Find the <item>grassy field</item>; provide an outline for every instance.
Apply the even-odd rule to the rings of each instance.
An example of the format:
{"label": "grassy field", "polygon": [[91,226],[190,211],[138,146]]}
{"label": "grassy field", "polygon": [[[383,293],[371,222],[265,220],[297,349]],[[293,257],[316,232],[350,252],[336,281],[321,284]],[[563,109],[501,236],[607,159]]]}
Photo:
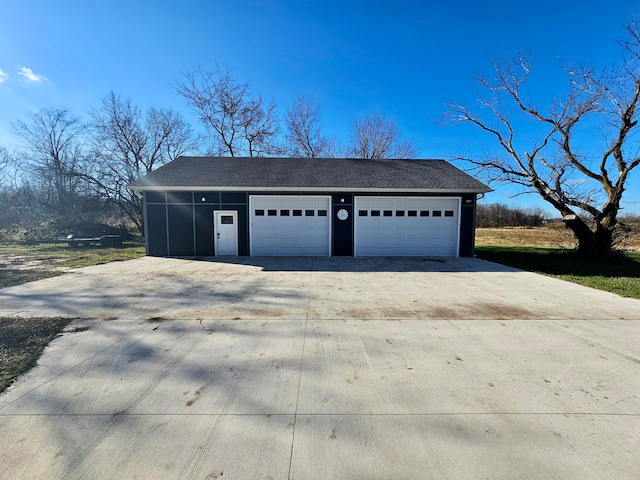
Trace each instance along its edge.
{"label": "grassy field", "polygon": [[9,245],[0,245],[0,288],[12,286],[62,274],[67,272],[71,269],[123,260],[138,258],[145,254],[144,246],[132,243],[116,248],[105,248],[97,246],[73,246],[59,244]]}
{"label": "grassy field", "polygon": [[576,256],[571,250],[575,245],[572,235],[564,229],[552,228],[505,228],[501,229],[477,229],[476,253],[479,258],[526,270],[551,276],[594,288],[611,292],[627,297],[640,298],[640,256],[638,243],[640,239],[633,237],[626,239],[627,258],[614,260],[588,260]]}

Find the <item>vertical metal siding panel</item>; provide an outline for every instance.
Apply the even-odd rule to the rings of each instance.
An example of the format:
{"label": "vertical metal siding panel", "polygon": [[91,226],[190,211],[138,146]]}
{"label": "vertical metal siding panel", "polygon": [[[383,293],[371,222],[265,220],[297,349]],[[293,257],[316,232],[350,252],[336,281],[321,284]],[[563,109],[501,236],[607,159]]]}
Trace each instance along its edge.
{"label": "vertical metal siding panel", "polygon": [[250,194],[248,197],[248,213],[247,217],[248,227],[248,255],[253,257],[253,230],[252,226],[253,212],[252,196]]}
{"label": "vertical metal siding panel", "polygon": [[462,199],[460,196],[457,200],[457,221],[458,223],[456,231],[457,236],[456,245],[456,250],[455,248],[456,255],[454,256],[460,257],[460,251],[462,235],[461,230],[462,218]]}
{"label": "vertical metal siding panel", "polygon": [[[353,229],[354,215],[353,206],[339,203],[339,204],[334,203],[332,209],[332,222],[333,230],[332,253],[333,256],[353,256]],[[337,213],[341,209],[347,210],[349,217],[345,220],[339,220],[337,217]]]}
{"label": "vertical metal siding panel", "polygon": [[145,240],[145,253],[148,257],[150,255],[149,251],[148,232],[148,225],[147,202],[147,192],[143,192],[143,215],[144,229],[143,233]]}
{"label": "vertical metal siding panel", "polygon": [[[332,249],[333,227],[333,223],[331,218],[329,222],[329,227],[328,244],[329,246],[328,257],[332,257]],[[331,196],[328,196],[328,206],[327,215],[331,214],[333,210],[333,200]]]}
{"label": "vertical metal siding panel", "polygon": [[213,217],[214,205],[194,205],[194,209],[196,218],[195,222],[196,236],[196,256],[212,256],[214,252],[213,244],[214,240],[213,231]]}
{"label": "vertical metal siding panel", "polygon": [[354,195],[354,202],[353,200],[354,208],[354,216],[353,243],[353,256],[357,258],[357,246],[356,241],[358,233],[357,226],[357,221],[355,217],[358,213],[359,206],[358,203],[358,197]]}
{"label": "vertical metal siding panel", "polygon": [[183,204],[170,204],[167,206],[168,224],[169,248],[169,255],[174,256],[194,256],[195,252],[193,248],[193,238],[190,237],[193,235],[193,205]]}
{"label": "vertical metal siding panel", "polygon": [[192,203],[191,207],[192,211],[192,221],[193,229],[192,233],[193,237],[193,252],[194,256],[197,256],[197,246],[196,239],[197,235],[196,228],[196,221],[195,200],[195,194],[196,193],[192,192]]}
{"label": "vertical metal siding panel", "polygon": [[[171,250],[170,239],[170,234],[169,230],[170,226],[169,223],[168,204],[169,203],[165,203],[165,223],[166,237],[167,251],[167,255],[170,255]],[[165,192],[165,201],[168,202],[169,199],[167,194]]]}
{"label": "vertical metal siding panel", "polygon": [[237,211],[238,244],[238,256],[248,256],[247,234],[248,222],[248,211],[247,205],[236,204],[225,207],[223,207],[223,210],[233,210]]}
{"label": "vertical metal siding panel", "polygon": [[475,253],[475,226],[476,222],[475,217],[475,195],[464,195],[461,199],[461,219],[460,232],[461,240],[459,250],[459,257],[473,257]]}
{"label": "vertical metal siding panel", "polygon": [[147,204],[147,235],[146,242],[148,246],[148,254],[151,256],[167,256],[168,252],[167,237],[168,237],[166,220],[167,212],[167,204]]}

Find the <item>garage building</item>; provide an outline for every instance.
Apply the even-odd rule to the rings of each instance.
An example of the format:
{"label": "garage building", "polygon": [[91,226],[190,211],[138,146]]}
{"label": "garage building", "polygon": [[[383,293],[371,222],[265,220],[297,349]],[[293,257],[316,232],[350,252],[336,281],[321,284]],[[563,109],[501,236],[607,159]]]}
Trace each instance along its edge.
{"label": "garage building", "polygon": [[128,188],[143,193],[147,255],[156,256],[207,256],[218,255],[283,256],[474,256],[475,211],[477,195],[491,190],[487,186],[443,160],[390,160],[214,157],[180,157],[130,184]]}

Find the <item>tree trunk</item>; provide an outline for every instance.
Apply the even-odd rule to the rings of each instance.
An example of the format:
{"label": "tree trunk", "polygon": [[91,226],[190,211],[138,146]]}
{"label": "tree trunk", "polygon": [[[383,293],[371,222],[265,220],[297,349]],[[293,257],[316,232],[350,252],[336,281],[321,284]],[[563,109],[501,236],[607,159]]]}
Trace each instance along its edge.
{"label": "tree trunk", "polygon": [[597,223],[594,231],[579,217],[574,215],[569,215],[562,219],[568,228],[572,230],[576,237],[578,242],[578,246],[577,250],[579,254],[589,258],[605,258],[613,255],[613,227],[604,227],[601,223]]}

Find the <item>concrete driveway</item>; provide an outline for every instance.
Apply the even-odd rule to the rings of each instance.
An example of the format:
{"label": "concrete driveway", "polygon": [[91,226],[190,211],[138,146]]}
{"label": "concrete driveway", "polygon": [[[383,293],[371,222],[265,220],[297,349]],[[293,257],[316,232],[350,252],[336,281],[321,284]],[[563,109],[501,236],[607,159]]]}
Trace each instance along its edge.
{"label": "concrete driveway", "polygon": [[0,315],[39,316],[67,315],[84,319],[50,345],[37,366],[0,397],[0,478],[71,478],[298,479],[357,478],[375,479],[456,478],[516,479],[638,478],[640,463],[640,302],[474,259],[248,258],[206,261],[147,258],[81,269],[64,276],[0,290]]}

